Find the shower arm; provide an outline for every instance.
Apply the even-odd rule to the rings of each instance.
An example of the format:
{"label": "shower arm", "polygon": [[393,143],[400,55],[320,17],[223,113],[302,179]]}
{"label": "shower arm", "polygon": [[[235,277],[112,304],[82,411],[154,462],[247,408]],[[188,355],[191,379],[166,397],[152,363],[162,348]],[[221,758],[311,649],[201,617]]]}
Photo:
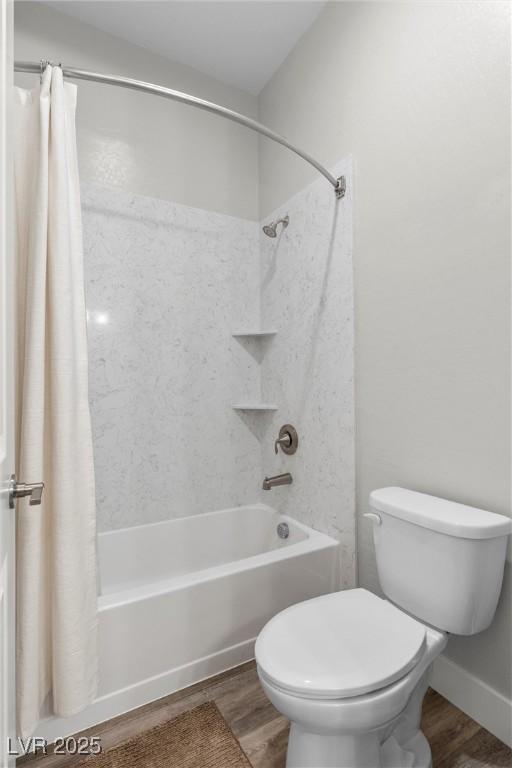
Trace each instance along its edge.
{"label": "shower arm", "polygon": [[[58,64],[64,76],[75,80],[86,80],[103,84],[115,85],[133,90],[149,93],[193,106],[208,112],[221,116],[246,127],[282,145],[300,157],[312,166],[327,179],[334,189],[336,198],[341,198],[345,195],[346,186],[344,176],[336,178],[322,165],[307,153],[294,146],[285,138],[258,122],[237,112],[216,104],[185,93],[161,86],[129,78],[98,73],[66,66]],[[15,61],[14,68],[15,72],[41,74],[46,66],[53,63],[43,60],[39,62]]]}

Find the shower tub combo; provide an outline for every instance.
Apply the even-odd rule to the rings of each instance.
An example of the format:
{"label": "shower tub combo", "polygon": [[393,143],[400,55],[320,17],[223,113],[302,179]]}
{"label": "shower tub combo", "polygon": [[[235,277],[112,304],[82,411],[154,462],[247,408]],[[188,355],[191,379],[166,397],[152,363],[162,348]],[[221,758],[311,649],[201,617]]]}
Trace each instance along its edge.
{"label": "shower tub combo", "polygon": [[[49,739],[77,732],[223,671],[253,658],[254,642],[261,628],[275,614],[294,603],[332,591],[338,586],[338,541],[277,513],[268,506],[256,504],[102,533],[98,541],[101,590],[99,601],[99,643],[100,687],[96,701],[82,713],[66,719],[50,718],[41,724],[37,734]],[[281,538],[276,530],[280,523],[287,523],[289,533],[288,538]]]}

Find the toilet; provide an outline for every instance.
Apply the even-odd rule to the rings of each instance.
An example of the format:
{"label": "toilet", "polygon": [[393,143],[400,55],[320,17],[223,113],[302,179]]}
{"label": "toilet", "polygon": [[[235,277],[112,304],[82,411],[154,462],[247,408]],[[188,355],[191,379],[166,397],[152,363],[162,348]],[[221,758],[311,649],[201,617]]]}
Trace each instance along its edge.
{"label": "toilet", "polygon": [[378,572],[386,600],[360,588],[324,595],[289,607],[268,622],[257,639],[255,653],[260,681],[269,700],[291,723],[286,768],[429,768],[432,764],[430,747],[420,728],[422,703],[432,663],[445,647],[450,634],[471,635],[485,630],[492,622],[501,589],[508,535],[512,530],[512,522],[508,517],[394,486],[374,491],[370,497],[370,511],[364,516],[372,520]]}

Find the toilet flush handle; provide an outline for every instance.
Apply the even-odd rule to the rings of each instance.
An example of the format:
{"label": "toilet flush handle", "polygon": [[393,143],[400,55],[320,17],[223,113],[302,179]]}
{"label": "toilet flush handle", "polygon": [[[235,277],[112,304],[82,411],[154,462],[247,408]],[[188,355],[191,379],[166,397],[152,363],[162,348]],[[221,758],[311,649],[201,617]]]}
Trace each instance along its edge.
{"label": "toilet flush handle", "polygon": [[380,515],[374,512],[363,513],[363,517],[368,518],[373,521],[377,525],[381,525],[382,523],[382,519]]}

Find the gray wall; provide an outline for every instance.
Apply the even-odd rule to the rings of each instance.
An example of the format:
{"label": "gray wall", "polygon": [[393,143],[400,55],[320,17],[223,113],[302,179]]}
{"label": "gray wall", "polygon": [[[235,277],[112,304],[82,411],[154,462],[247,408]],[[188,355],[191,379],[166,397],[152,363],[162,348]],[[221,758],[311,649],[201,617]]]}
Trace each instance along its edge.
{"label": "gray wall", "polygon": [[[258,147],[256,135],[240,126],[190,107],[123,89],[80,81],[77,115],[78,146],[81,180],[118,187],[124,191],[172,201],[254,220],[258,219]],[[77,67],[126,76],[161,84],[205,98],[252,116],[256,115],[256,98],[234,88],[226,86],[192,69],[155,55],[38,3],[18,2],[15,6],[15,55],[17,59],[38,61],[45,58]],[[26,87],[35,87],[36,76],[18,75],[15,82]]]}
{"label": "gray wall", "polygon": [[[502,2],[424,3],[346,2],[329,4],[260,95],[260,119],[329,164],[352,152],[355,166],[354,236],[356,353],[357,504],[359,515],[366,510],[369,491],[380,486],[398,484],[508,514],[510,501],[509,256],[510,201],[509,182],[510,4]],[[447,655],[510,698],[510,588],[506,588],[494,626],[480,637],[451,639]],[[260,210],[264,216],[312,179],[311,169],[279,148],[262,141],[260,160]],[[359,583],[378,590],[370,526],[359,520]]]}

